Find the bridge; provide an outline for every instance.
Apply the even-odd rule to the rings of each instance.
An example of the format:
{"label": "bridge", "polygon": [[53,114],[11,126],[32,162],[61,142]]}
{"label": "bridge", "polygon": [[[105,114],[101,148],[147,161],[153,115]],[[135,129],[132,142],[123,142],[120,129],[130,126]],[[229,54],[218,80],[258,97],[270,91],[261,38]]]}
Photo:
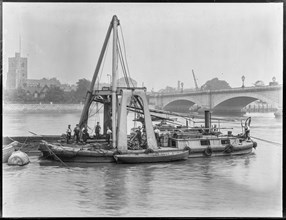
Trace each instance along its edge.
{"label": "bridge", "polygon": [[278,109],[282,107],[282,95],[283,85],[275,85],[273,86],[247,87],[234,88],[219,90],[208,90],[190,91],[174,93],[153,93],[149,94],[149,105],[154,105],[158,108],[170,111],[186,113],[190,112],[190,108],[196,104],[196,106],[199,106],[199,112],[207,109],[213,112],[213,114],[241,114],[243,108],[252,102],[256,100],[260,100],[267,103],[273,107]]}

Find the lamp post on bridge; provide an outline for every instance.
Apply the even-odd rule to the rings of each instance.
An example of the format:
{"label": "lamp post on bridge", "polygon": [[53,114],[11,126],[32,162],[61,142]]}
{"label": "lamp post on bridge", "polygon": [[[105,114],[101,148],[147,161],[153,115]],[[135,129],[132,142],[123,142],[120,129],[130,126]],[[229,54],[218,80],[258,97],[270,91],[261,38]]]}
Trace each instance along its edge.
{"label": "lamp post on bridge", "polygon": [[241,77],[242,81],[242,88],[246,87],[244,86],[245,76],[244,75]]}

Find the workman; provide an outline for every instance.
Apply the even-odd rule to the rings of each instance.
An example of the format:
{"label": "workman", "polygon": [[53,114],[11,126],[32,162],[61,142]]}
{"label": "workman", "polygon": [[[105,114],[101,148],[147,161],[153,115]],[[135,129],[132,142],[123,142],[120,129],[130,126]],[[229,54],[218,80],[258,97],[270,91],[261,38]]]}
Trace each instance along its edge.
{"label": "workman", "polygon": [[76,127],[74,129],[74,138],[76,141],[77,144],[80,140],[80,129],[79,124],[76,124]]}
{"label": "workman", "polygon": [[69,144],[71,137],[72,130],[71,129],[71,125],[68,125],[68,128],[66,132],[67,138],[67,144]]}
{"label": "workman", "polygon": [[158,144],[160,143],[160,131],[157,126],[156,128],[155,126],[155,131],[154,129],[156,139]]}
{"label": "workman", "polygon": [[99,139],[100,135],[101,126],[100,125],[98,121],[97,124],[95,128],[96,139]]}
{"label": "workman", "polygon": [[82,138],[84,143],[86,143],[86,142],[89,137],[87,126],[88,125],[85,125],[82,130]]}
{"label": "workman", "polygon": [[107,129],[106,135],[107,133],[106,138],[108,145],[110,144],[110,140],[112,132],[108,126]]}

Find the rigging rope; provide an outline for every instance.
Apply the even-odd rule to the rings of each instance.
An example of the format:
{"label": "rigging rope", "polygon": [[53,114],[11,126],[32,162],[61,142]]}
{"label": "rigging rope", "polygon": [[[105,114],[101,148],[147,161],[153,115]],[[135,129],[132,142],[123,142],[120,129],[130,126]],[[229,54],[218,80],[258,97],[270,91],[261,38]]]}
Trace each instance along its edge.
{"label": "rigging rope", "polygon": [[252,138],[263,141],[269,143],[276,145],[282,146],[282,144],[277,142],[270,141],[263,139],[251,136],[251,138]]}
{"label": "rigging rope", "polygon": [[[122,38],[123,46],[125,58],[126,61],[127,73],[130,79],[131,79],[130,73],[127,60],[126,51],[125,43],[122,29],[122,25],[119,26],[120,28]],[[135,87],[132,81],[133,80],[130,80],[133,87]]]}
{"label": "rigging rope", "polygon": [[108,39],[107,46],[107,47],[104,54],[103,62],[101,68],[101,72],[97,82],[98,82],[98,90],[99,88],[99,82],[100,82],[103,71],[106,58],[106,55],[108,51],[109,45],[109,41]]}
{"label": "rigging rope", "polygon": [[127,74],[124,62],[122,53],[121,46],[119,41],[117,41],[117,44],[119,53],[119,57],[123,72],[124,77],[127,87],[131,88],[130,87],[129,80]]}
{"label": "rigging rope", "polygon": [[34,135],[42,137],[42,141],[45,145],[49,151],[51,153],[62,163],[69,169],[70,167],[65,164],[51,149],[47,146],[48,142],[45,140],[44,139],[43,135],[40,135],[30,131],[27,131],[30,133]]}

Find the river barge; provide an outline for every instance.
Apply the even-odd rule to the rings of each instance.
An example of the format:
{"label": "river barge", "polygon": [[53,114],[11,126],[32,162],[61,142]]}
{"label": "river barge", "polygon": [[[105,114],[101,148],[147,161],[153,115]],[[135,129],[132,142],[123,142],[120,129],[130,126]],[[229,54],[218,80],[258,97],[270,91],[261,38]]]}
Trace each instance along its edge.
{"label": "river barge", "polygon": [[[146,149],[141,153],[137,150],[137,164],[146,160],[141,160],[140,156],[145,159],[147,153],[149,157],[153,155],[151,162],[161,162],[163,157],[165,162],[185,159],[186,150],[178,150],[172,154],[165,153],[165,149],[159,149],[156,141],[152,123],[152,117],[149,110],[145,87],[131,87],[132,82],[129,82],[127,75],[126,68],[122,68],[126,81],[127,87],[117,87],[118,71],[118,57],[122,66],[126,66],[123,58],[117,31],[118,26],[120,25],[117,16],[113,16],[112,20],[109,26],[105,39],[96,67],[89,89],[88,89],[79,124],[80,131],[88,126],[88,122],[90,115],[90,108],[93,103],[100,103],[103,107],[104,123],[103,128],[104,134],[106,137],[108,128],[112,129],[111,143],[108,143],[108,149],[106,149],[106,143],[102,142],[95,142],[93,146],[78,144],[73,145],[44,142],[40,144],[39,149],[45,157],[65,161],[93,163],[110,162],[115,162],[115,155],[128,155],[133,153],[128,148],[127,121],[127,111],[134,110],[141,114],[144,119],[143,122],[145,128],[146,142]],[[95,90],[94,88],[110,36],[113,31],[112,75],[112,86],[103,88],[100,90]]]}

